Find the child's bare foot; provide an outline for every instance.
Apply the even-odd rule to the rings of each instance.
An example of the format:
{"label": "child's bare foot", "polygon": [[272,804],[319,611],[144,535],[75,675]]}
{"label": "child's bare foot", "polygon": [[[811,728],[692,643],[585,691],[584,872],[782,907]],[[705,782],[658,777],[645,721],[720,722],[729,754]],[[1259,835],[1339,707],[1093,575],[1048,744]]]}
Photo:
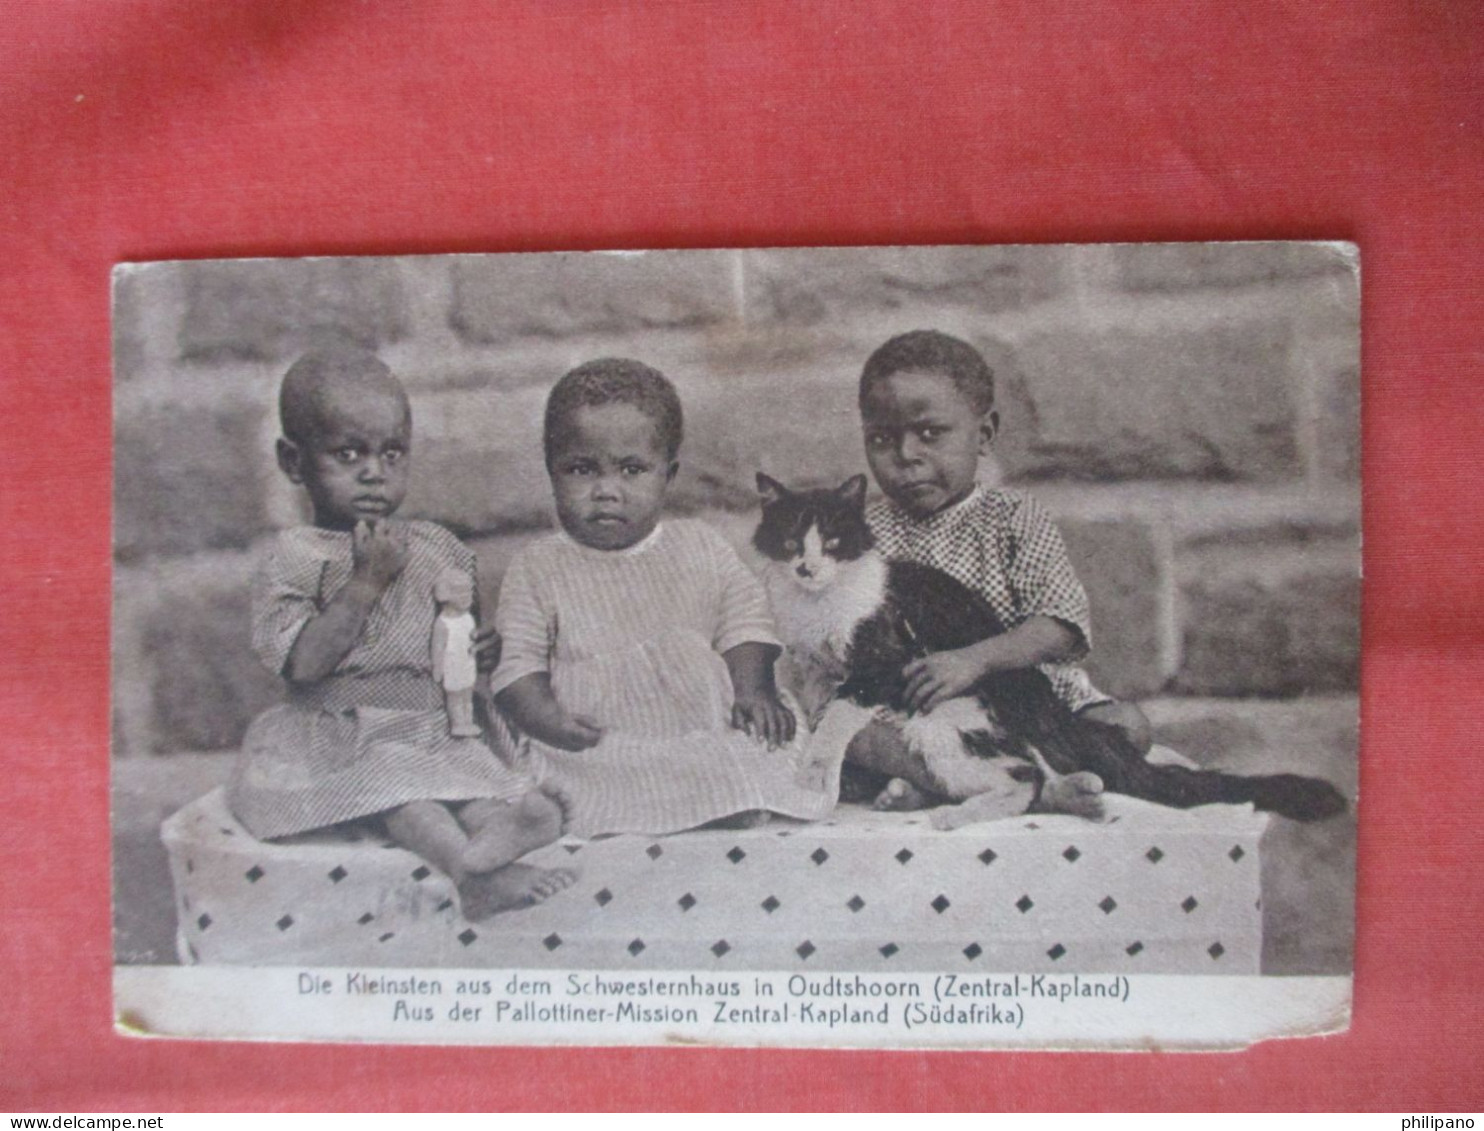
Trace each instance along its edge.
{"label": "child's bare foot", "polygon": [[1034,788],[1033,783],[1022,783],[1006,777],[1004,786],[969,798],[958,805],[942,806],[933,810],[928,818],[933,827],[941,831],[948,831],[972,824],[1022,815],[1028,807]]}
{"label": "child's bare foot", "polygon": [[1047,777],[1042,787],[1037,806],[1038,811],[1072,814],[1096,821],[1106,820],[1106,804],[1103,796],[1104,784],[1099,776],[1089,771],[1080,771],[1068,775]]}
{"label": "child's bare foot", "polygon": [[495,871],[468,875],[458,886],[461,912],[466,921],[479,921],[503,911],[533,906],[551,897],[575,882],[578,873],[568,868],[541,869],[515,862]]}
{"label": "child's bare foot", "polygon": [[893,777],[872,801],[872,808],[878,811],[913,811],[927,808],[931,803],[927,795],[905,778]]}
{"label": "child's bare foot", "polygon": [[464,871],[471,873],[488,873],[507,865],[533,850],[555,841],[561,835],[562,811],[554,799],[533,790],[513,803],[482,801],[470,803],[459,815],[472,827],[463,855]]}

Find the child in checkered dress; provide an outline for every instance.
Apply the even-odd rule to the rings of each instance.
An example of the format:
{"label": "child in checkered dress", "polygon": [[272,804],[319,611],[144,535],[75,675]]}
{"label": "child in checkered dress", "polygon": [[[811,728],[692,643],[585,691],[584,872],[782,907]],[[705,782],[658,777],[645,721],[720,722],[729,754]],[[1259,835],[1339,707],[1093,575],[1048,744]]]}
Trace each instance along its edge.
{"label": "child in checkered dress", "polygon": [[[933,653],[908,665],[908,699],[913,710],[927,711],[966,692],[986,674],[1039,665],[1060,697],[1074,712],[1123,729],[1142,752],[1151,746],[1149,723],[1136,705],[1118,702],[1098,690],[1077,662],[1087,655],[1091,640],[1089,605],[1057,530],[1044,508],[1028,494],[978,484],[978,462],[998,433],[992,371],[973,346],[941,332],[924,330],[895,336],[870,355],[860,379],[859,398],[868,464],[884,497],[868,504],[867,519],[880,551],[890,560],[907,560],[940,568],[985,598],[1009,631],[959,650]],[[867,763],[880,762],[867,748],[900,741],[877,723],[861,736],[851,756]],[[909,782],[893,780],[883,803],[908,809],[923,802]]]}
{"label": "child in checkered dress", "polygon": [[402,385],[380,360],[365,351],[346,349],[309,353],[290,366],[281,387],[278,463],[288,479],[307,490],[314,525],[283,530],[271,544],[254,583],[252,645],[265,664],[287,682],[288,700],[253,720],[228,788],[228,803],[239,821],[259,839],[274,839],[365,817],[377,816],[393,839],[446,873],[458,888],[462,912],[469,920],[542,900],[573,881],[570,869],[538,869],[513,861],[560,835],[561,810],[526,778],[507,767],[479,738],[451,732],[441,689],[434,681],[431,642],[441,585],[452,572],[474,591],[474,555],[450,533],[434,523],[392,519],[408,489],[412,411]]}

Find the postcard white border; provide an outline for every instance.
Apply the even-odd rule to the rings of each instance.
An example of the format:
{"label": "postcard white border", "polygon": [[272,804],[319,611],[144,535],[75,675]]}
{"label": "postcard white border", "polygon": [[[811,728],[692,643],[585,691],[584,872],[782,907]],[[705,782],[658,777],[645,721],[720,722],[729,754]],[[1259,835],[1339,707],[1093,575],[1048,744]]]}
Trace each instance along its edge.
{"label": "postcard white border", "polygon": [[[739,994],[656,995],[655,983],[716,983],[719,975],[702,971],[624,972],[606,971],[120,966],[114,972],[116,1029],[131,1036],[262,1040],[363,1041],[412,1044],[625,1046],[666,1045],[981,1049],[1230,1050],[1268,1039],[1342,1032],[1350,1022],[1351,980],[1347,977],[1017,974],[949,975],[931,972],[903,972],[890,975],[745,972]],[[461,985],[489,987],[489,992],[458,992]]]}

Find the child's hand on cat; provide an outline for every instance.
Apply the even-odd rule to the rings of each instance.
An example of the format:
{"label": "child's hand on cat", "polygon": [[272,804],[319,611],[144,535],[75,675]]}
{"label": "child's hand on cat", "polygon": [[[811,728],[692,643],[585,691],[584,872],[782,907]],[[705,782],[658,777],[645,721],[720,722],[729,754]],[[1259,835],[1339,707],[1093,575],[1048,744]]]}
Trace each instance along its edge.
{"label": "child's hand on cat", "polygon": [[945,701],[966,694],[984,675],[983,663],[969,649],[940,651],[910,662],[903,669],[903,675],[907,682],[904,693],[909,710],[914,713],[928,713]]}
{"label": "child's hand on cat", "polygon": [[477,670],[481,673],[486,674],[493,672],[498,666],[502,650],[502,640],[495,628],[491,627],[476,632],[473,639],[473,647]]}
{"label": "child's hand on cat", "polygon": [[765,743],[770,750],[786,745],[793,740],[796,728],[795,716],[781,701],[775,691],[762,688],[748,692],[739,691],[735,697],[731,720],[732,726]]}
{"label": "child's hand on cat", "polygon": [[352,532],[352,566],[354,576],[375,588],[378,592],[383,591],[399,576],[408,561],[410,549],[405,527],[384,522],[371,523],[364,519],[357,522]]}

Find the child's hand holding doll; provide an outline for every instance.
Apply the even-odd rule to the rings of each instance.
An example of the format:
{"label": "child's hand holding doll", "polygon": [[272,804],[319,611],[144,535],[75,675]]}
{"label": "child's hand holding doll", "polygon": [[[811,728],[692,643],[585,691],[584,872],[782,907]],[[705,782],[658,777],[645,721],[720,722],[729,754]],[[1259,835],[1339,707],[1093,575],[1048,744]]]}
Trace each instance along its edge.
{"label": "child's hand holding doll", "polygon": [[477,670],[482,674],[487,675],[495,670],[498,666],[502,651],[502,640],[497,630],[492,626],[476,633],[473,642]]}

